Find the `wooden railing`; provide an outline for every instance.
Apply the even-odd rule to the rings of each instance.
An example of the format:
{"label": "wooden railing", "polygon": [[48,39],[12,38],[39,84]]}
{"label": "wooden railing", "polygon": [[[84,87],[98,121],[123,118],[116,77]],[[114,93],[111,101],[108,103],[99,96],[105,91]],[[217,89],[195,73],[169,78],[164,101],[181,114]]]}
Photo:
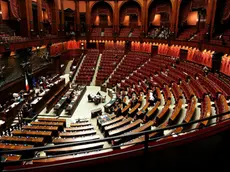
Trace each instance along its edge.
{"label": "wooden railing", "polygon": [[[106,37],[108,36],[99,37],[91,36],[88,40],[106,41],[112,40],[117,41],[136,41],[154,43],[159,43],[173,45],[178,45],[192,47],[198,48],[201,50],[206,50],[204,49],[218,51],[222,52],[226,54],[230,54],[230,47],[219,45],[213,44],[206,42],[199,42],[180,40],[173,40],[167,39],[169,40],[161,39],[142,38],[126,37]],[[22,49],[24,48],[37,46],[46,45],[52,42],[52,43],[63,42],[69,39],[68,38],[67,36],[63,36],[65,37],[50,38],[32,39],[28,41],[23,42],[11,43],[7,45],[3,44],[0,44],[0,53],[1,53],[9,51],[14,51],[18,49]],[[85,40],[87,38],[85,37],[81,37],[81,39]]]}
{"label": "wooden railing", "polygon": [[4,44],[0,44],[0,53],[2,53],[10,51],[14,51],[18,49],[23,49],[29,47],[35,47],[45,45],[47,45],[51,43],[63,42],[68,40],[68,37],[66,36],[62,37],[50,38],[48,38],[32,39],[27,41],[11,43]]}

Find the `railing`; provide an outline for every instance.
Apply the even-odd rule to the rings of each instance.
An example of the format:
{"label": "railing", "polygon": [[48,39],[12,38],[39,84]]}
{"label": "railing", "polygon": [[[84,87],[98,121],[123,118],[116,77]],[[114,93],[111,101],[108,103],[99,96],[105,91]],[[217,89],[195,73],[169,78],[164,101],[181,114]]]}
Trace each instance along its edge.
{"label": "railing", "polygon": [[178,40],[164,39],[159,39],[143,38],[125,37],[116,37],[118,38],[112,37],[90,37],[90,40],[94,40],[103,41],[107,40],[113,41],[111,40],[124,41],[133,41],[155,43],[159,43],[173,45],[178,45],[192,47],[197,48],[201,50],[206,50],[204,49],[211,50],[218,52],[222,52],[226,54],[230,54],[230,47],[226,46],[219,45],[213,44],[207,42],[207,43],[195,41]]}
{"label": "railing", "polygon": [[[178,45],[192,47],[199,48],[197,49],[203,50],[207,49],[208,50],[213,50],[217,52],[222,52],[226,54],[230,54],[230,47],[226,46],[213,44],[204,42],[187,41],[183,40],[159,39],[143,38],[125,37],[110,37],[106,36],[100,37],[92,36],[91,35],[90,40],[107,41],[111,41],[115,40],[120,41],[136,41],[156,43],[162,43],[172,45]],[[21,49],[29,47],[45,45],[49,44],[51,42],[53,43],[65,41],[69,38],[65,36],[64,37],[50,38],[33,39],[23,42],[12,43],[8,44],[8,50],[5,44],[0,44],[0,53],[2,53],[8,51],[14,51],[17,49]],[[86,39],[86,37],[82,37],[78,39]]]}
{"label": "railing", "polygon": [[[41,151],[52,149],[60,148],[85,144],[102,142],[116,140],[114,139],[118,139],[136,136],[144,136],[144,141],[135,144],[143,144],[144,147],[143,147],[139,149],[135,149],[132,151],[138,151],[143,150],[141,151],[147,152],[151,149],[157,147],[176,142],[178,142],[185,139],[190,139],[185,137],[183,138],[178,139],[157,145],[157,144],[153,146],[150,145],[151,142],[156,140],[166,138],[173,135],[173,134],[168,135],[159,137],[156,137],[152,139],[149,139],[149,134],[155,132],[162,132],[166,130],[175,129],[179,127],[184,127],[204,121],[220,117],[225,115],[229,115],[230,111],[228,111],[228,112],[213,116],[204,119],[196,120],[186,123],[184,123],[176,125],[169,126],[165,128],[161,128],[153,130],[150,130],[132,134],[121,135],[119,136],[109,137],[101,139],[88,141],[84,141],[75,143],[59,144],[61,145],[49,146],[37,147],[28,149],[18,150],[13,150],[1,151],[0,154],[1,157],[4,154],[26,154],[30,152]],[[40,169],[48,167],[54,167],[62,165],[67,165],[71,163],[79,163],[85,161],[90,161],[95,159],[93,158],[87,158],[89,159],[81,160],[76,160],[74,161],[49,165],[43,165],[31,167],[29,169],[31,170],[36,169]],[[1,162],[1,167],[2,169],[7,166],[9,166],[15,163],[40,159],[46,159],[47,157],[38,157],[40,158],[35,158],[23,159],[16,161]],[[226,119],[221,121],[219,125],[215,122],[208,125],[205,128],[212,126],[219,126],[219,128],[224,128],[225,130],[229,128],[230,125],[229,120],[230,119]],[[69,155],[80,154],[85,152],[89,152],[89,151],[82,151],[78,152],[74,152],[63,154],[56,155],[52,156],[52,158],[64,156]],[[112,146],[108,148],[90,150],[90,151],[107,150],[105,149],[117,148],[121,146],[122,145],[115,145],[117,146]],[[3,170],[6,171],[23,171],[29,168],[26,165],[25,168],[16,169],[10,170]],[[177,134],[192,132],[193,131],[198,130],[200,129],[196,128],[194,129],[190,129]],[[204,135],[210,132],[216,131],[215,127],[213,130],[208,130],[205,132],[200,133],[200,135]],[[119,153],[120,155],[123,154],[128,153],[124,151]],[[125,144],[125,146],[128,145],[134,145],[134,142],[129,144]],[[99,159],[97,158],[102,158],[105,156],[100,156],[96,158]],[[110,156],[115,156],[115,154],[114,154]],[[47,158],[51,158],[51,156],[50,156]]]}
{"label": "railing", "polygon": [[6,43],[0,44],[0,53],[6,52],[9,51],[14,51],[18,49],[23,49],[29,47],[35,47],[44,45],[48,45],[50,42],[54,43],[59,42],[63,42],[67,40],[69,38],[66,36],[61,36],[63,37],[49,38],[32,39],[31,39],[27,41],[11,43],[4,44]]}

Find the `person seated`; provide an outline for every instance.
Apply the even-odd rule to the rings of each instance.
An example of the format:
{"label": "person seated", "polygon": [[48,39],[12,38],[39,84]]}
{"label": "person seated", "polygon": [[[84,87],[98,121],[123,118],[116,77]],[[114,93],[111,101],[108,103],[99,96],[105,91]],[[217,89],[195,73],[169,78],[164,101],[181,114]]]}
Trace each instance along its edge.
{"label": "person seated", "polygon": [[91,94],[88,94],[88,101],[91,102],[93,101],[93,98]]}
{"label": "person seated", "polygon": [[68,104],[71,103],[71,96],[68,96],[66,100],[66,101]]}
{"label": "person seated", "polygon": [[98,91],[96,95],[97,95],[101,96],[100,92]]}
{"label": "person seated", "polygon": [[122,112],[121,105],[119,104],[115,112],[115,113],[117,117],[120,116],[121,116]]}
{"label": "person seated", "polygon": [[156,101],[158,100],[156,99],[154,91],[150,90],[149,93],[149,98],[150,106],[154,106]]}
{"label": "person seated", "polygon": [[138,101],[135,96],[132,96],[132,99],[130,100],[131,106],[132,109],[138,102]]}

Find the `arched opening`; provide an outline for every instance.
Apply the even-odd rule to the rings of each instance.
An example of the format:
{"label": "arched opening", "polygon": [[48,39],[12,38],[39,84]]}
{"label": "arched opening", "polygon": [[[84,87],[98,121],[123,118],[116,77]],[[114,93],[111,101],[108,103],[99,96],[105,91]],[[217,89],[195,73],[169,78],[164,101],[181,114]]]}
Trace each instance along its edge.
{"label": "arched opening", "polygon": [[220,40],[218,41],[211,41],[214,43],[224,45],[230,45],[230,9],[230,0],[223,0],[220,2],[221,1],[217,1],[216,11],[215,18],[213,34],[214,40]]}
{"label": "arched opening", "polygon": [[179,14],[178,31],[178,39],[182,40],[186,40],[199,41],[203,39],[206,32],[206,26],[205,28],[206,23],[206,19],[207,15],[206,16],[206,11],[208,4],[207,0],[202,1],[194,0],[184,0],[181,2]]}
{"label": "arched opening", "polygon": [[120,19],[119,17],[120,29],[120,37],[139,37],[141,33],[141,28],[142,24],[141,17],[141,7],[139,3],[135,1],[128,1],[123,4],[122,4],[120,8],[119,13]]}
{"label": "arched opening", "polygon": [[99,27],[103,28],[108,27],[112,27],[113,23],[113,10],[109,4],[103,1],[99,2],[96,2],[98,3],[94,4],[91,10],[91,22],[94,28],[95,27]]}
{"label": "arched opening", "polygon": [[148,9],[148,32],[150,37],[155,38],[167,39],[169,37],[170,31],[170,27],[172,10],[172,6],[170,0],[153,0]]}
{"label": "arched opening", "polygon": [[74,31],[74,11],[72,9],[68,8],[64,10],[65,24],[65,30],[66,32],[70,32]]}
{"label": "arched opening", "polygon": [[119,14],[120,18],[119,20],[121,28],[122,27],[128,27],[132,28],[137,27],[142,25],[141,20],[141,7],[137,2],[133,1],[128,1],[124,3],[120,8]]}

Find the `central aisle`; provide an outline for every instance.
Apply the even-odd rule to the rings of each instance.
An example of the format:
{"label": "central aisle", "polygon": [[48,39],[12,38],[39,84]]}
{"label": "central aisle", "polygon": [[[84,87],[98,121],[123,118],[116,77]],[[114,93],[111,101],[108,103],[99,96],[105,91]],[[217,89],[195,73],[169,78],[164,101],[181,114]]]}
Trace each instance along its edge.
{"label": "central aisle", "polygon": [[[104,107],[103,107],[110,99],[110,98],[107,93],[100,91],[100,87],[98,86],[87,86],[87,89],[82,99],[74,113],[73,112],[72,119],[85,118],[91,118],[91,111],[98,108],[102,108],[103,112],[104,111]],[[92,102],[88,102],[88,94],[95,94],[99,91],[102,96],[105,96],[106,94],[106,99],[105,103],[101,103],[97,105],[96,105]]]}

